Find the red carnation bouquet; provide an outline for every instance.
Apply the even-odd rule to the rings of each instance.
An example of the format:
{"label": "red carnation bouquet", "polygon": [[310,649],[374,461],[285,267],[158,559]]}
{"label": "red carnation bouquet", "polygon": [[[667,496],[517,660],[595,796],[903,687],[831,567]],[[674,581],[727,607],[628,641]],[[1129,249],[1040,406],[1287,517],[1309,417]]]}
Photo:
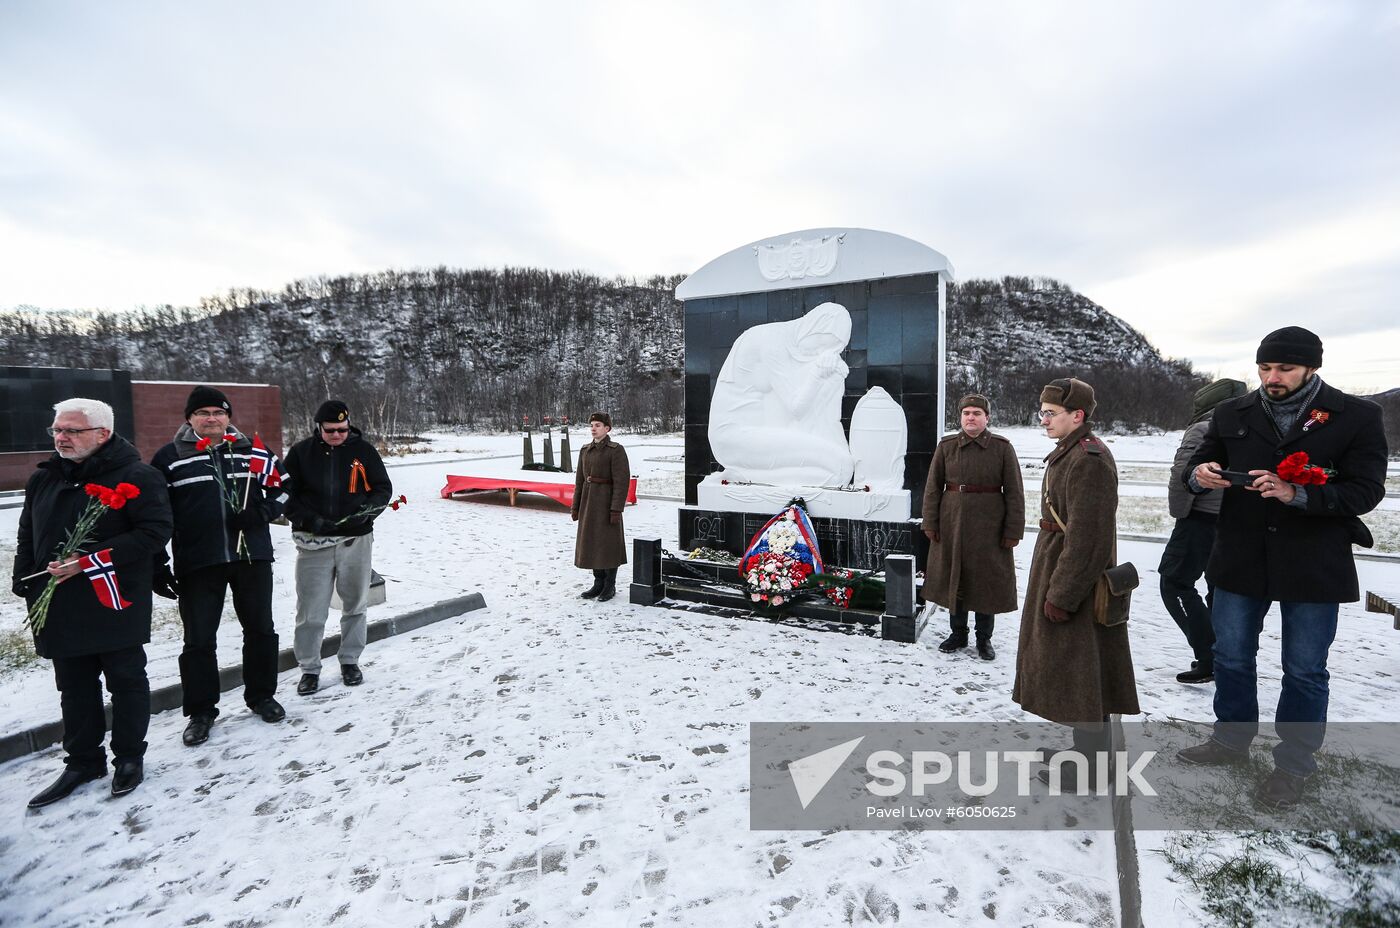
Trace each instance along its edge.
{"label": "red carnation bouquet", "polygon": [[[55,553],[54,560],[68,566],[70,559],[93,541],[92,534],[98,521],[109,510],[122,509],[129,501],[140,496],[140,489],[133,484],[122,482],[111,488],[94,483],[87,483],[84,489],[89,499],[76,525],[66,533],[65,540]],[[50,574],[47,585],[27,615],[26,623],[35,634],[41,631],[45,624],[49,607],[59,580]],[[41,571],[23,579],[32,579],[47,572]]]}
{"label": "red carnation bouquet", "polygon": [[1325,468],[1310,465],[1308,453],[1300,451],[1286,457],[1277,467],[1277,474],[1286,481],[1303,486],[1326,484],[1335,472]]}

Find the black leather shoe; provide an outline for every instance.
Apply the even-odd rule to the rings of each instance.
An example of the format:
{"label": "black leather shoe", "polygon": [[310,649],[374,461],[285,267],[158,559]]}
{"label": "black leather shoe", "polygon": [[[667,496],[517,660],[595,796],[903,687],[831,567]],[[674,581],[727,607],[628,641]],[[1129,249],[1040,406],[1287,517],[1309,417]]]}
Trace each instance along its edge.
{"label": "black leather shoe", "polygon": [[208,741],[210,729],[214,721],[214,717],[203,715],[193,715],[190,719],[182,735],[182,740],[185,745],[193,747]]}
{"label": "black leather shoe", "polygon": [[118,797],[132,792],[144,780],[143,769],[143,762],[140,758],[131,760],[123,760],[115,762],[111,790],[113,797]]}
{"label": "black leather shoe", "polygon": [[591,599],[599,596],[603,591],[605,587],[605,571],[594,570],[594,585],[580,594],[581,598]]}
{"label": "black leather shoe", "polygon": [[351,664],[341,664],[341,671],[342,681],[345,686],[357,686],[363,683],[363,673],[357,665]]}
{"label": "black leather shoe", "polygon": [[1212,738],[1199,745],[1179,750],[1176,755],[1180,760],[1197,765],[1218,765],[1243,763],[1248,760],[1248,752],[1231,749]]}
{"label": "black leather shoe", "polygon": [[995,659],[996,653],[990,642],[989,638],[978,637],[976,644],[976,650],[979,658],[985,661],[991,661]]}
{"label": "black leather shoe", "polygon": [[313,694],[319,690],[319,675],[314,673],[304,673],[301,677],[297,685],[296,690],[297,694],[302,696]]}
{"label": "black leather shoe", "polygon": [[1199,662],[1193,661],[1191,669],[1176,675],[1177,682],[1185,684],[1201,684],[1213,682],[1213,669],[1202,666]]}
{"label": "black leather shoe", "polygon": [[29,800],[27,808],[34,809],[43,807],[63,799],[70,795],[76,788],[85,783],[105,777],[108,771],[105,766],[98,768],[80,768],[66,767],[63,773],[47,788]]}
{"label": "black leather shoe", "polygon": [[947,653],[951,653],[966,647],[968,643],[968,636],[966,631],[958,631],[954,630],[940,643],[939,648],[940,652]]}
{"label": "black leather shoe", "polygon": [[270,723],[279,722],[285,718],[285,709],[272,697],[268,697],[249,708],[264,721]]}
{"label": "black leather shoe", "polygon": [[1265,780],[1256,793],[1256,798],[1261,804],[1271,808],[1286,808],[1296,805],[1301,801],[1306,782],[1306,778],[1293,775],[1276,768]]}

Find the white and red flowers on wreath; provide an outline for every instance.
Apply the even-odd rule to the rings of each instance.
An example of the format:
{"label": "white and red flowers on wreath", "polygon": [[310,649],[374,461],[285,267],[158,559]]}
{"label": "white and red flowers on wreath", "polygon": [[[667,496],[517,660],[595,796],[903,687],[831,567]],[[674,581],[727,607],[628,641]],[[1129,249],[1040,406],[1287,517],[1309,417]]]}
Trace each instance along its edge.
{"label": "white and red flowers on wreath", "polygon": [[797,588],[801,587],[813,570],[810,566],[788,555],[765,552],[752,557],[743,578],[750,592],[752,602],[765,602],[773,606],[780,606]]}
{"label": "white and red flowers on wreath", "polygon": [[857,575],[855,571],[847,568],[833,568],[828,573],[828,577],[836,578],[838,584],[824,587],[823,592],[831,602],[839,608],[849,608],[854,592],[853,584]]}
{"label": "white and red flowers on wreath", "polygon": [[803,586],[811,575],[822,570],[822,562],[814,531],[805,510],[797,505],[790,505],[771,519],[751,540],[740,563],[739,573],[752,601],[761,605],[780,606],[789,600],[794,592]]}
{"label": "white and red flowers on wreath", "polygon": [[[71,559],[93,541],[92,535],[97,523],[107,511],[124,508],[127,502],[140,496],[140,488],[132,484],[123,482],[111,488],[94,483],[85,484],[84,491],[89,499],[75,526],[67,534],[64,542],[55,553],[54,560],[65,565],[69,564]],[[132,605],[121,596],[108,548],[80,558],[77,562],[89,578],[100,601],[107,608],[119,610]],[[36,635],[45,625],[49,608],[59,580],[50,574],[47,584],[27,614],[26,623]]]}

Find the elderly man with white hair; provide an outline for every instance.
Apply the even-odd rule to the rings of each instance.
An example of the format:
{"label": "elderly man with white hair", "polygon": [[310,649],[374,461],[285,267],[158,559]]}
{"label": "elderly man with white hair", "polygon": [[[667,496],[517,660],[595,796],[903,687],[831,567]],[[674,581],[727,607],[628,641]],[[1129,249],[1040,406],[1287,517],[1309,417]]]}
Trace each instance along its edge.
{"label": "elderly man with white hair", "polygon": [[[112,407],[94,399],[74,398],[56,404],[50,429],[56,453],[39,464],[26,487],[17,540],[12,589],[30,605],[32,624],[38,624],[34,608],[50,581],[56,584],[41,626],[34,634],[37,654],[52,660],[64,724],[65,772],[29,802],[32,809],[62,800],[80,786],[108,774],[103,742],[106,729],[101,680],[105,679],[112,701],[113,796],[129,793],[141,783],[151,702],[143,645],[150,640],[153,566],[172,534],[172,516],[163,478],[142,460],[133,445],[115,433]],[[101,497],[97,487],[121,496],[121,503],[105,507],[78,553],[63,562],[55,558],[84,512]]]}

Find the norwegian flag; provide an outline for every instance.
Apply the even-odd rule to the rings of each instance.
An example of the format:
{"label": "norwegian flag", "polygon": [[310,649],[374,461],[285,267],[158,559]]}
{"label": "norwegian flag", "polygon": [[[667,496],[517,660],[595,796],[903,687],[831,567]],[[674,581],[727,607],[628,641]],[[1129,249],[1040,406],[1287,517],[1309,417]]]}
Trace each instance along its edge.
{"label": "norwegian flag", "polygon": [[258,476],[259,482],[265,487],[281,487],[281,478],[276,457],[266,446],[262,441],[259,434],[255,433],[249,459],[249,470]]}
{"label": "norwegian flag", "polygon": [[83,557],[78,562],[80,567],[90,580],[100,602],[107,608],[119,611],[131,607],[131,603],[123,598],[118,585],[115,569],[108,548]]}

